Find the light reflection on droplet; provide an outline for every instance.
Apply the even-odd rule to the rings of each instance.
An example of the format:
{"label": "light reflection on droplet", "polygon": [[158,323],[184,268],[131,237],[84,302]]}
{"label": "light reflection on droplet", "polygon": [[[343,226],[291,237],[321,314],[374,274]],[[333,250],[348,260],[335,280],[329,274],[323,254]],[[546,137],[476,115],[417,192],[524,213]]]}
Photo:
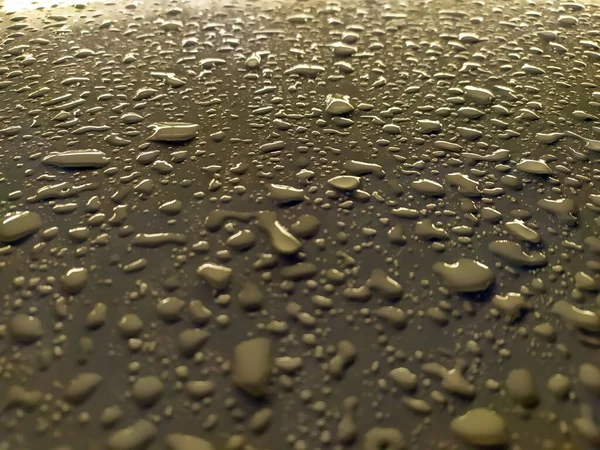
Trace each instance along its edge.
{"label": "light reflection on droplet", "polygon": [[62,6],[83,5],[89,3],[89,0],[5,0],[4,4],[2,7],[2,11],[7,13],[32,10],[57,6]]}

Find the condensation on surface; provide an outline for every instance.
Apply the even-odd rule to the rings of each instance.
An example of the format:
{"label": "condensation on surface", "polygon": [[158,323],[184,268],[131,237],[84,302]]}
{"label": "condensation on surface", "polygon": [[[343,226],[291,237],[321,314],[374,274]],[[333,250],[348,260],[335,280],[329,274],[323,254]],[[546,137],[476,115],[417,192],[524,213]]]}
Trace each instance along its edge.
{"label": "condensation on surface", "polygon": [[485,448],[576,450],[600,447],[600,124],[600,6],[594,2],[546,1],[261,1],[18,2],[4,1],[0,34],[0,449],[21,450],[253,450],[372,450]]}

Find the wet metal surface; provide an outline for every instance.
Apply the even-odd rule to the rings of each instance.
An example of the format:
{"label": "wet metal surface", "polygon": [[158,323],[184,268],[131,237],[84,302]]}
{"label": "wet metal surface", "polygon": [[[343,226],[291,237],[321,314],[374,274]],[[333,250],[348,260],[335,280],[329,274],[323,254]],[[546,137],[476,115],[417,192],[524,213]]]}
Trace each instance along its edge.
{"label": "wet metal surface", "polygon": [[584,449],[600,447],[600,257],[600,125],[600,7],[592,2],[315,1],[249,2],[115,2],[4,2],[1,19],[0,104],[0,449],[114,450],[451,449],[471,448]]}

